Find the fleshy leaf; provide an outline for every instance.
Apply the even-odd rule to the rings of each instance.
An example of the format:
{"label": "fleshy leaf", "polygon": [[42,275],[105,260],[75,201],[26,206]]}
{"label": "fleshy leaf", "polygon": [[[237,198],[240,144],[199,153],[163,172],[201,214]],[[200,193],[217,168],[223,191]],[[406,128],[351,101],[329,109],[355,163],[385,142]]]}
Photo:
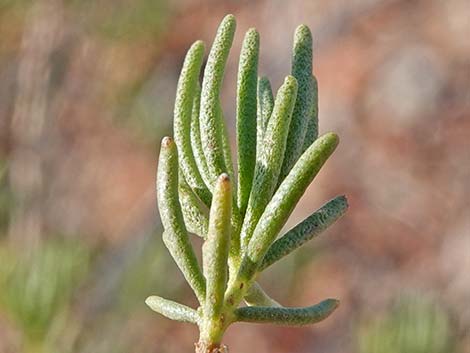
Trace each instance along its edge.
{"label": "fleshy leaf", "polygon": [[188,231],[199,236],[199,237],[206,238],[208,229],[208,217],[206,209],[202,203],[197,197],[189,186],[181,173],[179,175],[179,195],[184,221]]}
{"label": "fleshy leaf", "polygon": [[343,215],[346,211],[348,206],[346,196],[339,196],[328,202],[315,212],[301,222],[272,244],[265,255],[258,271],[262,271],[266,268],[289,254],[313,238],[319,235]]}
{"label": "fleshy leaf", "polygon": [[222,309],[224,294],[227,284],[227,263],[229,251],[231,225],[230,221],[231,217],[232,196],[231,189],[231,183],[228,174],[222,174],[217,180],[214,186],[213,200],[210,211],[209,222],[209,229],[207,239],[203,246],[203,268],[207,283],[206,297],[204,309],[204,316],[214,321],[220,313]]}
{"label": "fleshy leaf", "polygon": [[[225,124],[225,120],[222,108],[219,102],[218,111],[218,115],[217,122],[219,125],[219,130],[221,134],[222,150],[223,155],[225,164],[226,171],[231,179],[234,175],[233,164],[229,136],[227,128]],[[234,196],[236,199],[236,194]],[[236,205],[236,201],[235,203],[234,205]]]}
{"label": "fleshy leaf", "polygon": [[267,77],[261,77],[258,79],[257,94],[257,156],[261,156],[260,155],[261,148],[263,144],[264,136],[267,126],[269,120],[271,116],[274,105],[274,99],[272,90],[270,82]]}
{"label": "fleshy leaf", "polygon": [[212,185],[220,174],[229,172],[225,163],[225,159],[223,143],[224,125],[220,111],[220,91],[228,55],[231,47],[236,26],[236,22],[233,15],[228,15],[222,21],[219,27],[210,52],[204,72],[201,95],[200,120],[201,139],[211,179]]}
{"label": "fleshy leaf", "polygon": [[191,123],[191,129],[190,133],[191,145],[196,164],[199,171],[203,180],[208,188],[211,188],[211,180],[206,161],[201,141],[200,124],[199,117],[200,107],[201,89],[199,83],[196,86],[196,91],[194,97],[192,110]]}
{"label": "fleshy leaf", "polygon": [[244,221],[241,233],[242,249],[246,249],[258,221],[265,208],[274,192],[282,163],[287,141],[288,130],[291,119],[293,109],[295,104],[297,91],[297,83],[294,77],[288,75],[283,84],[278,91],[273,111],[266,130],[261,157],[256,165],[252,188]]}
{"label": "fleshy leaf", "polygon": [[294,166],[292,170],[281,184],[264,211],[256,227],[248,247],[247,256],[250,261],[259,265],[267,250],[284,225],[296,205],[308,186],[320,170],[323,165],[336,148],[339,140],[337,135],[333,133],[327,133],[315,141],[304,153]]}
{"label": "fleshy leaf", "polygon": [[304,25],[300,25],[296,30],[294,36],[294,41],[292,67],[292,74],[297,80],[299,88],[295,107],[292,116],[288,138],[289,142],[286,148],[284,160],[279,179],[279,184],[290,171],[295,163],[302,153],[303,146],[309,120],[310,120],[313,103],[312,59],[312,36],[309,28]]}
{"label": "fleshy leaf", "polygon": [[173,301],[162,298],[158,296],[151,296],[146,299],[145,303],[154,311],[172,320],[189,323],[198,324],[200,318],[197,311],[182,304],[177,303]]}
{"label": "fleshy leaf", "polygon": [[176,145],[173,139],[169,137],[165,137],[162,141],[159,160],[157,178],[157,188],[158,206],[162,223],[165,230],[163,234],[163,240],[167,248],[201,303],[205,300],[205,280],[194,253],[185,224],[179,200],[178,185],[178,161]]}
{"label": "fleshy leaf", "polygon": [[313,102],[311,112],[309,118],[302,151],[303,153],[318,137],[318,113],[319,115],[318,106],[318,85],[317,80],[314,75],[311,79],[312,79],[313,91],[312,93],[313,97]]}
{"label": "fleshy leaf", "polygon": [[200,174],[196,161],[193,154],[191,143],[191,120],[194,100],[197,90],[199,73],[201,68],[204,52],[204,45],[202,41],[197,41],[189,49],[185,59],[178,83],[174,111],[174,128],[175,140],[178,147],[179,159],[180,166],[186,181],[204,203],[210,207],[211,194]]}
{"label": "fleshy leaf", "polygon": [[269,296],[258,283],[255,282],[249,289],[247,293],[244,298],[245,301],[248,306],[261,306],[276,307],[280,307],[281,305]]}
{"label": "fleshy leaf", "polygon": [[257,74],[259,50],[259,33],[254,29],[250,29],[246,34],[244,39],[240,56],[237,87],[237,110],[236,115],[238,159],[238,207],[243,215],[245,212],[252,185],[253,176],[255,167],[257,140],[257,116]]}
{"label": "fleshy leaf", "polygon": [[284,307],[246,307],[240,308],[235,311],[237,321],[256,323],[268,323],[286,326],[300,326],[312,324],[319,322],[327,318],[339,305],[339,301],[335,299],[326,299],[318,304],[307,307],[290,308]]}

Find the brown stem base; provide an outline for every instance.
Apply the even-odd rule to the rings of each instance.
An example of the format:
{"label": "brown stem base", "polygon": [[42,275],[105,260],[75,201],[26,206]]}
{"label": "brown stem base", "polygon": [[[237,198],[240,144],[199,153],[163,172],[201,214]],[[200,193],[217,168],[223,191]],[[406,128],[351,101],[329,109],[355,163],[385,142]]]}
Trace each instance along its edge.
{"label": "brown stem base", "polygon": [[198,353],[228,353],[228,347],[222,344],[207,344],[203,342],[199,342],[195,344],[195,352]]}

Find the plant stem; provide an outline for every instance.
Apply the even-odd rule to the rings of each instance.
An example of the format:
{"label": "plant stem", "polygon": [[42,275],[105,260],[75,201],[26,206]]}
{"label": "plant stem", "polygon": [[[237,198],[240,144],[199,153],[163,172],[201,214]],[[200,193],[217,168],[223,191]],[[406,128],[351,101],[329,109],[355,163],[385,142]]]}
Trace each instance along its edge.
{"label": "plant stem", "polygon": [[200,341],[200,342],[196,343],[195,346],[195,353],[228,353],[228,347],[222,344],[209,344]]}

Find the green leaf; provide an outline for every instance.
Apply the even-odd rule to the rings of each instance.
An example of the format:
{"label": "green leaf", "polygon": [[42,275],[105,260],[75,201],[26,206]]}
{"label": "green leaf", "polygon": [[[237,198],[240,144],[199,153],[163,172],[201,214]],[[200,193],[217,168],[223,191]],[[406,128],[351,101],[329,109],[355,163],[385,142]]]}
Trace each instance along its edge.
{"label": "green leaf", "polygon": [[[225,120],[222,108],[219,101],[218,110],[218,115],[217,122],[219,126],[219,130],[221,134],[222,149],[226,170],[230,178],[233,178],[234,174],[230,142],[229,136],[227,128],[225,124]],[[235,193],[234,198],[237,197]],[[234,205],[236,207],[236,201]]]}
{"label": "green leaf", "polygon": [[179,195],[184,221],[188,231],[199,236],[199,237],[206,238],[208,230],[208,217],[204,206],[194,193],[185,180],[183,175],[180,172],[179,177]]}
{"label": "green leaf", "polygon": [[300,223],[290,230],[283,236],[274,242],[270,247],[265,255],[258,271],[262,271],[271,265],[289,254],[301,246],[308,241],[319,235],[343,215],[346,211],[348,206],[346,196],[339,196],[328,202],[315,212]]}
{"label": "green leaf", "polygon": [[312,306],[297,308],[275,307],[246,307],[240,308],[235,311],[236,319],[238,321],[257,323],[268,323],[287,326],[300,326],[307,325],[319,322],[327,318],[339,305],[339,301],[335,299],[327,299],[318,304]]}
{"label": "green leaf", "polygon": [[267,250],[284,225],[302,195],[328,158],[332,154],[336,147],[339,140],[337,135],[332,133],[327,133],[315,141],[304,153],[294,166],[292,170],[281,184],[264,211],[256,227],[248,247],[247,256],[252,262],[259,265]]}
{"label": "green leaf", "polygon": [[145,303],[154,311],[172,320],[190,323],[198,324],[200,318],[196,310],[170,300],[165,299],[158,296],[151,296],[146,299]]}
{"label": "green leaf", "polygon": [[313,97],[313,103],[311,113],[309,117],[306,133],[302,150],[303,153],[318,137],[318,131],[319,133],[318,126],[318,85],[317,80],[314,75],[311,79],[312,79],[313,91],[312,93]]}
{"label": "green leaf", "polygon": [[296,98],[297,90],[297,83],[294,77],[288,75],[283,84],[278,91],[273,111],[267,127],[264,140],[264,144],[260,158],[256,166],[253,184],[241,233],[242,245],[242,249],[246,249],[258,221],[270,199],[275,189],[286,146],[288,130]]}
{"label": "green leaf", "polygon": [[[241,216],[238,208],[236,199],[237,195],[235,186],[232,182],[232,195],[233,199],[232,208],[232,216],[231,220],[232,226],[230,253],[235,256],[238,256],[240,248],[240,240]],[[217,120],[221,132],[222,140],[222,150],[226,167],[227,168],[227,172],[231,180],[233,180],[234,173],[229,140],[228,132],[224,123],[224,119],[222,110],[219,103],[218,110],[220,118]]]}
{"label": "green leaf", "polygon": [[[340,196],[330,201],[276,240],[282,228],[305,191],[338,144],[338,136],[330,132],[318,138],[318,92],[316,79],[312,73],[312,36],[307,26],[299,26],[295,31],[291,77],[287,76],[274,98],[269,80],[264,77],[258,78],[259,34],[255,29],[248,30],[242,43],[237,80],[236,124],[237,168],[232,163],[231,146],[222,108],[220,95],[228,57],[234,38],[236,23],[233,15],[228,15],[221,22],[209,54],[201,86],[198,81],[205,49],[199,40],[188,51],[178,84],[174,118],[175,141],[167,137],[162,142],[157,180],[158,204],[164,229],[163,241],[199,300],[200,306],[197,310],[157,297],[149,297],[146,302],[154,310],[172,319],[194,323],[199,326],[200,336],[196,351],[220,350],[223,334],[231,323],[241,321],[287,325],[304,325],[321,321],[332,313],[340,303],[332,298],[310,307],[285,308],[270,297],[256,281],[257,275],[266,268],[318,235],[343,215],[347,207],[346,197]],[[188,230],[204,238],[201,270],[190,241]],[[238,308],[243,300],[249,307]]]}
{"label": "green leaf", "polygon": [[256,152],[257,126],[257,78],[259,47],[259,35],[256,29],[251,28],[246,34],[242,46],[238,71],[237,94],[237,106],[236,117],[238,157],[238,207],[241,213],[245,213],[246,208],[250,194],[255,166]]}
{"label": "green leaf", "polygon": [[313,104],[313,92],[314,90],[312,78],[312,36],[309,28],[305,25],[301,25],[295,30],[292,67],[292,74],[297,80],[299,88],[296,102],[293,114],[288,137],[289,143],[286,148],[285,156],[279,179],[279,184],[290,171],[297,160],[303,152],[304,141],[312,110]]}
{"label": "green leaf", "polygon": [[249,289],[247,293],[244,298],[245,301],[248,306],[263,306],[276,307],[280,307],[281,305],[269,296],[258,283],[254,282]]}
{"label": "green leaf", "polygon": [[197,41],[189,49],[185,59],[178,83],[174,111],[174,128],[175,140],[178,147],[180,166],[186,181],[204,203],[210,207],[211,195],[201,176],[195,159],[193,154],[190,137],[192,112],[193,104],[197,90],[199,73],[201,68],[204,52],[204,45],[202,41]]}
{"label": "green leaf", "polygon": [[226,165],[223,144],[224,124],[220,110],[220,91],[225,69],[227,59],[232,43],[236,26],[236,22],[233,15],[229,15],[224,18],[219,27],[210,52],[204,72],[201,95],[200,119],[201,139],[211,179],[211,184],[215,183],[215,181],[220,174],[229,172]]}
{"label": "green leaf", "polygon": [[224,294],[227,284],[227,277],[228,267],[227,263],[229,251],[231,223],[230,224],[232,200],[231,183],[228,174],[222,174],[217,180],[215,184],[212,205],[210,211],[208,236],[206,241],[203,246],[203,268],[207,283],[206,299],[204,309],[204,316],[212,320],[216,318],[220,313],[222,309]]}
{"label": "green leaf", "polygon": [[199,117],[200,107],[201,89],[199,83],[197,83],[193,103],[191,119],[191,124],[190,135],[191,145],[197,167],[205,184],[209,189],[211,186],[211,180],[201,141],[200,124]]}
{"label": "green leaf", "polygon": [[261,77],[258,79],[257,94],[257,148],[256,146],[257,158],[261,156],[261,152],[264,141],[264,135],[266,131],[267,125],[272,113],[274,105],[274,99],[270,82],[267,77]]}
{"label": "green leaf", "polygon": [[157,178],[157,188],[158,206],[160,213],[162,223],[165,230],[163,234],[163,241],[189,284],[195,293],[198,299],[202,303],[205,299],[205,280],[199,266],[191,244],[185,224],[179,200],[178,185],[178,161],[176,145],[173,139],[169,137],[165,137],[162,141],[159,160]]}

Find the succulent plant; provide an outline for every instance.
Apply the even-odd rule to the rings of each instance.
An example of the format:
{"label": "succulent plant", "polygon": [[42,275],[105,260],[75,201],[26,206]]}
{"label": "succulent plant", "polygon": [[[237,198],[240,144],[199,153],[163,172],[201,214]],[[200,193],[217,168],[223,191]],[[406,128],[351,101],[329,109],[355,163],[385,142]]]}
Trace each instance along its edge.
{"label": "succulent plant", "polygon": [[[294,308],[284,307],[268,296],[256,281],[261,272],[319,234],[345,213],[348,204],[344,196],[336,197],[279,238],[279,234],[300,198],[338,144],[338,136],[331,132],[318,137],[317,82],[312,73],[312,37],[308,26],[302,25],[296,29],[294,40],[292,74],[287,76],[274,98],[269,80],[264,77],[258,79],[259,35],[255,29],[248,30],[244,39],[240,57],[237,88],[236,121],[238,171],[234,173],[229,141],[220,101],[220,93],[226,62],[233,39],[236,25],[234,16],[228,14],[220,24],[205,67],[201,86],[199,80],[204,54],[204,42],[196,41],[188,50],[177,87],[174,115],[174,139],[166,136],[162,141],[158,166],[157,187],[158,205],[164,230],[163,241],[195,294],[200,306],[196,309],[156,296],[149,297],[146,302],[153,310],[171,319],[196,324],[201,332],[196,348],[197,353],[213,353],[226,351],[221,339],[228,326],[235,322],[269,323],[295,326],[315,323],[326,318],[337,308],[339,300],[327,299],[313,306]],[[192,246],[189,232],[204,239],[201,268]]]}

